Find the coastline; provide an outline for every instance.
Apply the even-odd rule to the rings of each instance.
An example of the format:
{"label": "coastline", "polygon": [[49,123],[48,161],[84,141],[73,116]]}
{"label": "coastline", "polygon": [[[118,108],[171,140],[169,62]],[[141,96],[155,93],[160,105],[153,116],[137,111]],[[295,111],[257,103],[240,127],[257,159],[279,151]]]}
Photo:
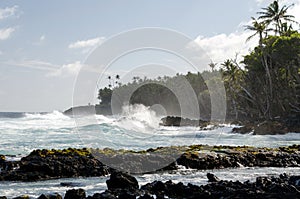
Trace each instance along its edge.
{"label": "coastline", "polygon": [[[115,198],[125,194],[127,198],[149,198],[166,196],[174,198],[181,198],[216,197],[223,196],[234,197],[241,194],[240,197],[248,197],[256,195],[263,197],[277,197],[274,191],[274,186],[285,191],[281,193],[287,194],[292,197],[299,196],[300,183],[300,176],[289,176],[285,174],[273,177],[257,177],[255,182],[243,182],[238,181],[234,182],[219,179],[212,174],[208,174],[208,184],[199,186],[190,184],[186,185],[181,183],[154,181],[140,187],[136,184],[134,189],[127,187],[127,178],[135,178],[127,174],[121,173],[117,170],[105,165],[101,163],[101,158],[105,157],[116,158],[111,162],[115,162],[119,158],[126,163],[126,156],[136,155],[136,163],[147,160],[144,158],[151,153],[157,152],[161,154],[175,150],[183,154],[176,160],[176,164],[172,163],[169,166],[153,172],[151,174],[157,173],[175,171],[182,167],[198,170],[204,172],[216,169],[247,167],[300,167],[300,161],[299,155],[300,151],[300,145],[296,145],[276,148],[261,148],[242,146],[238,147],[224,146],[192,145],[193,146],[160,147],[143,151],[119,150],[107,149],[93,149],[97,151],[96,153],[89,149],[41,150],[36,150],[19,161],[10,162],[6,162],[3,155],[1,161],[2,170],[0,177],[0,181],[34,181],[65,178],[68,177],[109,176],[114,179],[114,188],[108,185],[108,189],[102,193],[96,193],[92,196],[87,197],[84,190],[80,189],[66,191],[65,198]],[[62,167],[52,173],[58,176],[51,176],[51,167],[55,168],[59,165]],[[76,187],[76,184],[61,184],[61,186]],[[61,196],[53,193],[50,198],[61,198]],[[104,156],[95,158],[93,154],[101,154]],[[286,187],[282,187],[281,183],[286,183]],[[177,188],[183,192],[176,192]],[[4,168],[10,168],[6,172]],[[223,187],[228,187],[222,191]],[[46,195],[40,197],[45,198]],[[76,171],[76,168],[81,168]]]}

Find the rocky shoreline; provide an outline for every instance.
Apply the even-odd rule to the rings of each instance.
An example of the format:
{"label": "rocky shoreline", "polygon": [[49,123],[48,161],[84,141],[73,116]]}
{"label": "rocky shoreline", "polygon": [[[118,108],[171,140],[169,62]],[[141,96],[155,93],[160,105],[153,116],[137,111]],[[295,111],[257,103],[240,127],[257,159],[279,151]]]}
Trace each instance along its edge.
{"label": "rocky shoreline", "polygon": [[[117,171],[114,171],[106,182],[107,188],[103,193],[96,193],[90,196],[86,196],[85,190],[81,189],[71,189],[66,191],[64,197],[57,193],[49,194],[43,194],[38,197],[38,199],[114,199],[137,199],[135,198],[144,199],[161,199],[168,198],[179,199],[184,198],[188,199],[211,198],[259,198],[263,199],[270,198],[300,198],[300,176],[289,176],[284,173],[278,176],[266,177],[263,176],[257,177],[255,182],[228,181],[219,179],[218,177],[211,173],[207,173],[208,184],[199,186],[191,184],[175,183],[169,180],[165,182],[159,181],[154,181],[141,186],[139,186],[137,179],[129,174]],[[29,196],[23,195],[12,199],[29,199]],[[4,196],[0,196],[1,199],[8,199]]]}
{"label": "rocky shoreline", "polygon": [[[291,117],[283,119],[279,119],[267,121],[261,121],[257,120],[249,121],[231,121],[226,123],[233,124],[237,124],[241,127],[235,127],[232,131],[233,133],[246,134],[252,133],[254,135],[269,135],[286,134],[292,132],[296,133],[300,133],[300,117],[294,116],[296,117]],[[177,116],[168,116],[161,119],[160,125],[165,126],[191,126],[198,127],[203,130],[207,129],[208,125],[217,127],[221,124],[217,121],[210,121],[185,118]]]}
{"label": "rocky shoreline", "polygon": [[160,147],[143,151],[139,151],[104,149],[75,149],[71,148],[62,150],[35,150],[19,161],[6,161],[5,156],[1,156],[0,161],[0,181],[29,181],[46,180],[60,178],[105,176],[117,170],[125,171],[134,174],[154,173],[160,171],[176,170],[183,166],[187,168],[202,170],[211,169],[234,168],[243,166],[248,167],[300,167],[300,145],[294,145],[286,147],[272,148],[260,148],[245,146],[219,146],[197,145],[188,146]]}

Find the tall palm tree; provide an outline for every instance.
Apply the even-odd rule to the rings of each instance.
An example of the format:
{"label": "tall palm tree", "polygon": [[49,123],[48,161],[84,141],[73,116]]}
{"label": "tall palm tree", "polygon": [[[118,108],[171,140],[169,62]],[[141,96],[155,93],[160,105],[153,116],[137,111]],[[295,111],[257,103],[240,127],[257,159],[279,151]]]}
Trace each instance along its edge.
{"label": "tall palm tree", "polygon": [[290,6],[284,5],[281,8],[278,2],[278,0],[275,0],[275,1],[265,8],[262,8],[263,11],[256,13],[260,15],[258,19],[262,19],[267,25],[270,25],[272,23],[274,24],[275,28],[274,30],[276,35],[277,33],[281,34],[282,28],[283,23],[285,22],[298,23],[292,19],[295,17],[292,15],[288,15],[287,12],[289,8],[293,6],[293,4],[289,5]]}
{"label": "tall palm tree", "polygon": [[238,71],[238,67],[234,64],[232,60],[227,59],[226,61],[225,61],[221,64],[224,68],[225,69],[224,74],[225,75],[229,77],[233,84],[234,82],[235,84],[235,81],[237,78]]}
{"label": "tall palm tree", "polygon": [[253,31],[255,31],[255,33],[248,37],[246,41],[249,41],[250,40],[257,35],[259,35],[259,46],[262,47],[263,37],[263,33],[265,33],[267,35],[266,23],[257,21],[258,20],[253,17],[251,17],[252,21],[252,25],[249,25],[245,26],[245,29]]}

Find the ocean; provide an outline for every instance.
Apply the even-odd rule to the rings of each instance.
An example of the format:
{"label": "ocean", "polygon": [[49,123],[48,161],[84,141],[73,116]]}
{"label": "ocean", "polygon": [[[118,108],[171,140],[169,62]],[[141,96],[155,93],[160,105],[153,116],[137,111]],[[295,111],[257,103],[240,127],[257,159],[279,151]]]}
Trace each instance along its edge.
{"label": "ocean", "polygon": [[[90,147],[95,148],[105,148],[138,150],[142,150],[164,146],[172,146],[197,144],[220,145],[244,145],[262,147],[272,147],[285,146],[295,144],[300,144],[300,135],[292,132],[285,135],[270,135],[234,134],[230,132],[234,126],[225,124],[217,128],[213,128],[206,130],[201,130],[196,127],[164,127],[159,125],[162,116],[158,116],[148,107],[141,105],[124,107],[122,114],[114,116],[93,115],[69,116],[65,115],[61,112],[55,111],[48,113],[0,113],[0,154],[6,155],[6,159],[18,159],[29,154],[33,149],[62,149],[71,147],[76,148]],[[207,172],[212,172],[222,179],[228,179],[245,181],[246,180],[254,180],[257,175],[276,175],[284,172],[292,174],[296,174],[300,172],[300,168],[248,168],[228,169],[209,171],[197,171],[183,168],[175,172],[141,175],[136,176],[140,184],[144,184],[156,180],[172,180],[176,182],[182,181],[184,183],[203,184],[207,182],[206,175]],[[81,178],[61,179],[36,182],[0,182],[0,196],[5,195],[9,197],[13,197],[25,194],[36,197],[42,193],[52,193],[57,192],[63,195],[69,187],[64,187],[60,186],[60,182],[76,182],[90,194],[105,190],[107,177],[99,177],[97,178]]]}

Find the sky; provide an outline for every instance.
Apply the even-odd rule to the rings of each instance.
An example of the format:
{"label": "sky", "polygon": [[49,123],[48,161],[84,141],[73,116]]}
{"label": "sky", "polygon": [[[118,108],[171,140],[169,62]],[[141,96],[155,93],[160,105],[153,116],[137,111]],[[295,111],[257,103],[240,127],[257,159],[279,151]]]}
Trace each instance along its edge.
{"label": "sky", "polygon": [[[175,0],[154,0],[150,1],[142,0],[107,1],[101,0],[79,1],[80,0],[48,1],[30,0],[26,1],[18,0],[0,0],[0,111],[7,112],[41,112],[57,110],[63,111],[74,105],[85,105],[89,103],[96,103],[97,99],[84,100],[74,104],[73,93],[80,70],[91,53],[99,46],[120,33],[140,28],[151,27],[167,29],[187,36],[204,50],[211,61],[219,64],[229,58],[233,58],[238,55],[239,59],[257,44],[257,38],[245,43],[246,38],[252,33],[245,30],[244,26],[250,22],[252,16],[257,16],[256,12],[269,4],[271,0],[229,0],[225,1],[215,0],[206,1],[202,0],[191,0],[187,1]],[[130,65],[146,65],[153,60],[169,67],[182,66],[171,72],[167,70],[155,70],[157,75],[162,76],[188,72],[187,68],[183,67],[184,63],[176,57],[163,53],[152,52],[148,50],[143,53],[130,54],[113,63],[110,71],[106,71],[104,75],[114,75],[118,73],[122,77],[128,76],[132,78],[127,72],[131,70]],[[285,4],[295,4],[290,10],[290,14],[296,15],[296,21],[300,21],[300,0],[281,0]],[[99,88],[107,84],[106,80],[97,82]],[[148,67],[150,72],[152,68],[150,63]]]}

